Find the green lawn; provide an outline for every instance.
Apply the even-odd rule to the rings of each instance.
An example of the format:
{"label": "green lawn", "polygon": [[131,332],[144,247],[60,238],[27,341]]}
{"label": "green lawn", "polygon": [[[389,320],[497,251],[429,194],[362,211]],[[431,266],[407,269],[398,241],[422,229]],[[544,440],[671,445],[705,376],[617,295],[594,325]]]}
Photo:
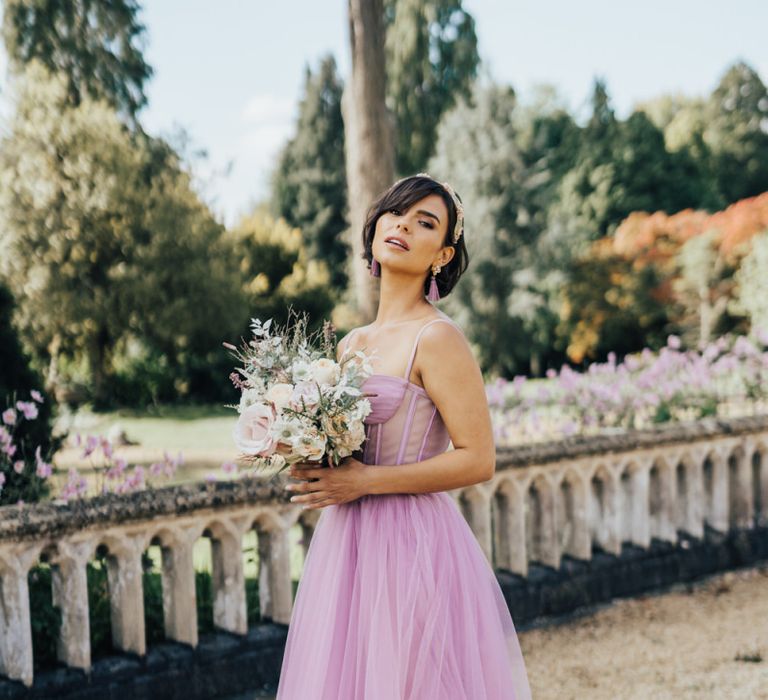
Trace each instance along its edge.
{"label": "green lawn", "polygon": [[236,410],[219,405],[201,405],[197,406],[171,406],[142,411],[124,410],[102,413],[80,412],[72,417],[65,417],[60,420],[59,426],[69,427],[72,437],[78,432],[85,434],[105,434],[117,422],[131,440],[137,441],[143,446],[149,448],[196,450],[229,450],[233,449],[232,428],[237,418]]}

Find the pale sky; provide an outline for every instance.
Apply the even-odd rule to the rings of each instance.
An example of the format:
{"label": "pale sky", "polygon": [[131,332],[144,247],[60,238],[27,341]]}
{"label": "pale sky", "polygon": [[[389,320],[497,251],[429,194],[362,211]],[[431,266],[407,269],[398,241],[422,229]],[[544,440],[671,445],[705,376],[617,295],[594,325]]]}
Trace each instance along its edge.
{"label": "pale sky", "polygon": [[[269,174],[278,148],[292,133],[306,63],[315,69],[325,52],[334,54],[342,77],[348,75],[349,55],[345,0],[144,0],[142,18],[148,29],[145,56],[156,72],[147,86],[149,105],[139,114],[147,130],[162,136],[180,125],[188,131],[194,148],[208,151],[208,160],[198,164],[202,194],[223,221],[230,226],[243,211],[266,194]],[[464,0],[464,5],[476,21],[481,57],[494,80],[511,84],[524,102],[535,84],[545,82],[556,86],[573,112],[582,115],[596,75],[605,78],[618,117],[626,117],[634,103],[664,93],[707,94],[730,64],[740,59],[749,62],[768,83],[767,2],[760,0],[731,0],[727,3],[710,0],[647,0],[642,4],[607,0],[552,1]],[[7,113],[5,81],[0,96],[0,113]],[[5,57],[0,55],[0,74],[5,76]]]}

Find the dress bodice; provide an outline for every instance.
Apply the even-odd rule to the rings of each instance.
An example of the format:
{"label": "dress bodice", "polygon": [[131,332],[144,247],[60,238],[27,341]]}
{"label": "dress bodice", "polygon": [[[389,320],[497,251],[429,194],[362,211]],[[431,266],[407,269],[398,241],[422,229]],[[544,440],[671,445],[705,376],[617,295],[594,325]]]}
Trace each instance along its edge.
{"label": "dress bodice", "polygon": [[[395,465],[420,461],[444,452],[450,444],[450,437],[440,414],[425,388],[413,383],[409,379],[420,336],[430,324],[443,321],[456,325],[450,318],[434,318],[421,327],[414,341],[405,375],[371,374],[363,384],[363,390],[368,396],[372,410],[365,420],[366,438],[361,449],[354,456],[366,464],[386,464]],[[348,336],[350,340],[357,329]]]}

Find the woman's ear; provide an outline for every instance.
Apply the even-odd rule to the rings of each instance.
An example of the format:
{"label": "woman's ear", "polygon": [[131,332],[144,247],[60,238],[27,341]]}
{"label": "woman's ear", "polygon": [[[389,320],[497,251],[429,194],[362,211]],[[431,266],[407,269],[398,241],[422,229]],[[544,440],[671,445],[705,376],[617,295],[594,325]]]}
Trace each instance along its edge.
{"label": "woman's ear", "polygon": [[442,259],[441,266],[445,266],[451,261],[454,256],[455,252],[455,248],[451,246],[446,246],[442,252]]}

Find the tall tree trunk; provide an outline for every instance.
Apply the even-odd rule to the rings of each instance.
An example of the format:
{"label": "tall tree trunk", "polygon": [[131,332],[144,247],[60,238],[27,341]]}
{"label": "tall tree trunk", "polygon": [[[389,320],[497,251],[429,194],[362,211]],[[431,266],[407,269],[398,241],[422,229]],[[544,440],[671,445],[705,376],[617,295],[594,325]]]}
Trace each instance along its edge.
{"label": "tall tree trunk", "polygon": [[394,178],[394,122],[385,105],[386,74],[385,65],[385,32],[382,0],[348,0],[349,30],[351,53],[351,74],[343,93],[341,106],[345,129],[345,152],[349,205],[349,231],[352,256],[349,278],[355,294],[360,322],[365,324],[374,318],[377,302],[378,289],[361,256],[363,251],[361,235],[368,209],[376,197],[391,184]]}

